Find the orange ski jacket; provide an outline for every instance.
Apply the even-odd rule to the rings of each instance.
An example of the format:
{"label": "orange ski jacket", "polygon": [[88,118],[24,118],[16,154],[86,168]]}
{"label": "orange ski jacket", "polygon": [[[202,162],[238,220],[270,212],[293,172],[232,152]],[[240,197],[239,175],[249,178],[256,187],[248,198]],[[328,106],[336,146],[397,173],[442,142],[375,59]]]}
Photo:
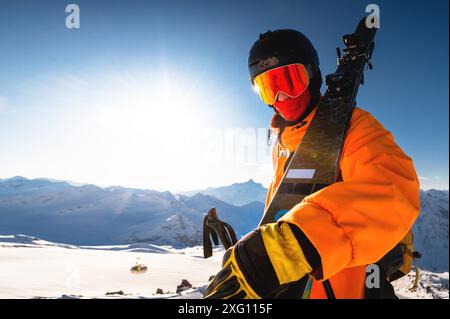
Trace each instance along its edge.
{"label": "orange ski jacket", "polygon": [[[364,298],[366,266],[376,262],[402,240],[412,226],[420,211],[420,188],[413,162],[396,143],[391,133],[384,128],[370,113],[359,108],[354,108],[349,128],[346,135],[339,163],[342,180],[306,197],[279,220],[295,224],[301,229],[318,251],[322,264],[322,278],[315,277],[311,288],[310,299],[327,298],[320,280],[329,279],[337,298]],[[292,154],[296,149],[308,128],[317,108],[305,118],[306,124],[300,127],[296,125],[286,127],[281,135],[281,145],[279,141],[273,146],[272,155],[275,174],[270,186],[266,200],[267,207],[282,178],[287,160],[286,151]],[[277,135],[277,128],[272,127],[273,132]]]}

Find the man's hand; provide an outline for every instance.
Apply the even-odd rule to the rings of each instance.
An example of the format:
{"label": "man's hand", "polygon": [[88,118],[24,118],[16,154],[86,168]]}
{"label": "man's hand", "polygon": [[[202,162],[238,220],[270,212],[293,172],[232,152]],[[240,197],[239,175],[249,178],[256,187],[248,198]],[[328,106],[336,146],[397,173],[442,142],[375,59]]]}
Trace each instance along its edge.
{"label": "man's hand", "polygon": [[289,283],[297,281],[313,270],[307,260],[299,243],[298,227],[285,223],[271,223],[258,228],[237,242],[235,246],[228,249],[223,258],[222,269],[209,284],[204,293],[204,298],[223,299],[233,298],[238,299],[267,298],[273,296],[277,290]]}

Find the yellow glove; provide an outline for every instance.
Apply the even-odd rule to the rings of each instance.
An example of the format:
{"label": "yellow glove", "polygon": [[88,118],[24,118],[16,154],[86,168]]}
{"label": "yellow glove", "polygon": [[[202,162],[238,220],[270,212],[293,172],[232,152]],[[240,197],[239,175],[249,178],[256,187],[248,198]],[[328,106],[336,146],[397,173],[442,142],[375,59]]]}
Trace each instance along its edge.
{"label": "yellow glove", "polygon": [[271,223],[258,228],[243,238],[234,246],[228,249],[224,256],[222,264],[223,268],[213,279],[204,292],[204,297],[218,299],[238,298],[242,299],[269,298],[274,296],[280,289],[288,284],[299,280],[313,270],[306,259],[298,239],[292,230],[295,226],[285,223]]}

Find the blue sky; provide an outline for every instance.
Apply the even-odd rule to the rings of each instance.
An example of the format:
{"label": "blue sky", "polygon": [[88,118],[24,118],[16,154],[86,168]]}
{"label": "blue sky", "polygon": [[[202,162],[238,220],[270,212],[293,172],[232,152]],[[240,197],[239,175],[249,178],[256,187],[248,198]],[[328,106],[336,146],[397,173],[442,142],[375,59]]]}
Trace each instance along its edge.
{"label": "blue sky", "polygon": [[[354,30],[357,22],[365,14],[366,1],[219,1],[75,1],[81,12],[81,28],[68,30],[65,26],[67,0],[44,1],[0,0],[0,178],[22,175],[29,177],[45,177],[108,185],[121,185],[160,189],[181,190],[222,185],[252,178],[266,185],[270,182],[272,174],[267,148],[260,143],[256,147],[264,153],[255,160],[229,159],[227,151],[218,150],[214,136],[225,141],[227,132],[237,128],[246,129],[250,136],[268,126],[273,111],[263,105],[249,85],[247,67],[248,50],[259,34],[269,29],[294,28],[308,35],[318,50],[323,75],[335,70],[335,46],[341,46],[341,36]],[[374,70],[366,74],[366,86],[361,88],[357,104],[372,113],[395,137],[397,142],[414,161],[423,188],[448,189],[448,112],[449,108],[448,75],[448,0],[397,1],[373,1],[381,8],[381,28],[377,35],[374,56]]]}

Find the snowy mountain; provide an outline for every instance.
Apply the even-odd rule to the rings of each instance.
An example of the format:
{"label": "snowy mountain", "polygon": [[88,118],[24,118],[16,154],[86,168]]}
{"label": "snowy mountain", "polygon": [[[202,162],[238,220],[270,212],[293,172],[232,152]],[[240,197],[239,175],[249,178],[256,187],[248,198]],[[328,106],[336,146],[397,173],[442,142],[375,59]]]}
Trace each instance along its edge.
{"label": "snowy mountain", "polygon": [[[185,195],[175,195],[171,193],[118,187],[101,188],[93,185],[78,185],[68,182],[45,179],[36,179],[30,180],[20,177],[0,180],[0,234],[25,234],[42,238],[51,241],[77,245],[104,245],[137,243],[148,243],[178,247],[201,245],[202,217],[211,207],[216,207],[220,217],[234,227],[238,236],[242,236],[257,226],[263,211],[263,195],[268,191],[259,184],[252,181],[209,190],[221,199],[199,192],[190,197]],[[421,192],[421,201],[422,211],[414,226],[415,249],[421,252],[422,258],[417,262],[420,268],[432,271],[448,271],[449,267],[449,212],[448,191],[430,190]],[[259,191],[259,200],[238,206],[228,203],[223,199],[230,198],[232,202],[242,204],[256,198]],[[245,193],[245,189],[249,190],[251,196]]]}
{"label": "snowy mountain", "polygon": [[421,199],[421,212],[413,228],[415,248],[422,254],[422,258],[418,262],[419,267],[434,271],[449,271],[449,191],[429,190],[427,191],[421,191],[420,195]]}
{"label": "snowy mountain", "polygon": [[264,203],[266,198],[267,193],[267,189],[263,187],[260,183],[256,183],[251,178],[249,181],[242,183],[235,183],[231,185],[221,187],[213,188],[211,187],[203,190],[199,190],[184,192],[180,194],[187,196],[192,196],[199,193],[206,195],[212,196],[236,206],[240,206],[251,203],[257,201]]}
{"label": "snowy mountain", "polygon": [[[148,222],[143,225],[135,226],[136,230],[131,235],[130,240],[133,242],[150,242],[156,245],[163,245],[180,246],[180,242],[188,246],[192,246],[199,245],[202,241],[202,228],[198,225],[179,214],[177,214],[168,218],[160,225],[156,228],[151,225],[152,222]],[[167,234],[173,234],[172,238],[167,238]]]}
{"label": "snowy mountain", "polygon": [[45,179],[28,179],[21,177],[0,180],[0,234],[25,234],[42,238],[52,241],[80,245],[126,244],[135,241],[145,241],[182,247],[201,244],[200,234],[203,216],[212,206],[216,207],[220,217],[233,225],[240,237],[258,225],[257,224],[263,211],[263,204],[258,202],[238,207],[227,203],[213,197],[200,194],[190,197],[163,192],[117,187],[102,188],[92,185],[75,186],[70,183]]}

